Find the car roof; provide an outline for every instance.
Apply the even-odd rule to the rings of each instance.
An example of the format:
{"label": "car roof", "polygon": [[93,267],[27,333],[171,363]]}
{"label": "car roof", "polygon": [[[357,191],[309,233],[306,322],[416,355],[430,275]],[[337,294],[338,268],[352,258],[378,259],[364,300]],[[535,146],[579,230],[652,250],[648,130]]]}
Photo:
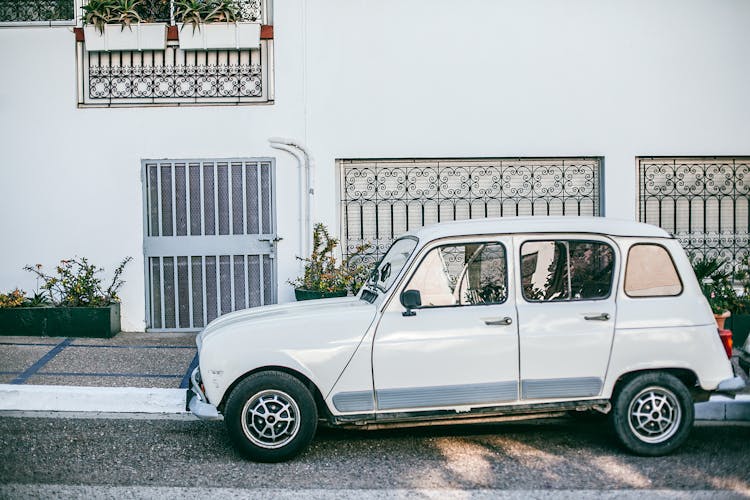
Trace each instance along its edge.
{"label": "car roof", "polygon": [[488,218],[454,221],[429,225],[407,233],[420,239],[432,240],[437,238],[467,235],[528,233],[569,233],[600,234],[617,236],[664,238],[672,238],[670,234],[659,227],[629,220],[601,217],[561,216],[532,216],[530,217],[514,217]]}

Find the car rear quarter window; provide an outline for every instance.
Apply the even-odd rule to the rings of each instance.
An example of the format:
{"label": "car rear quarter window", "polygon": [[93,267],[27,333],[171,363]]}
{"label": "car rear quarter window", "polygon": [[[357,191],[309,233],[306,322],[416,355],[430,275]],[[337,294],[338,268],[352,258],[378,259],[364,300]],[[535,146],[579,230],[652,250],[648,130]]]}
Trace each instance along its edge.
{"label": "car rear quarter window", "polygon": [[629,249],[624,284],[625,293],[631,297],[651,297],[674,296],[681,295],[683,288],[682,283],[673,261],[667,249],[660,245],[654,244],[636,244]]}

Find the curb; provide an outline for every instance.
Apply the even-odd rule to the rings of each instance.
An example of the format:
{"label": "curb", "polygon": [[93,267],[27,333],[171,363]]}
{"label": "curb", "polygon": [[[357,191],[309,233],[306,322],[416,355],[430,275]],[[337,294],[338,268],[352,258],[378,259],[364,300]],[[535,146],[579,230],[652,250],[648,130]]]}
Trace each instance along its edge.
{"label": "curb", "polygon": [[18,385],[0,384],[0,411],[36,411],[59,412],[84,412],[182,414],[187,413],[185,409],[185,389],[169,389],[122,387],[88,387],[43,385]]}
{"label": "curb", "polygon": [[750,421],[750,395],[744,394],[735,396],[735,399],[725,396],[717,395],[711,396],[710,401],[695,404],[695,420],[701,420],[724,421]]}
{"label": "curb", "polygon": [[[185,389],[136,388],[132,387],[90,387],[47,385],[20,385],[0,384],[0,411],[78,412],[118,413],[176,414],[189,414],[185,409]],[[725,396],[714,395],[708,401],[695,404],[695,419],[713,421],[750,421],[750,395],[742,394],[733,399]]]}

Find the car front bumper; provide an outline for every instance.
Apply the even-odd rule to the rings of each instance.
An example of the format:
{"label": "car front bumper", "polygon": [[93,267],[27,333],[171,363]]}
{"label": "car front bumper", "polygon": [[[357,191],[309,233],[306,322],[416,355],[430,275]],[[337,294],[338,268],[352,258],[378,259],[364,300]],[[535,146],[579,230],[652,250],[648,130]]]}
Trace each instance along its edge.
{"label": "car front bumper", "polygon": [[204,420],[219,420],[222,418],[216,407],[208,402],[207,398],[200,385],[200,374],[199,367],[196,367],[191,374],[189,387],[186,393],[186,408],[197,417]]}

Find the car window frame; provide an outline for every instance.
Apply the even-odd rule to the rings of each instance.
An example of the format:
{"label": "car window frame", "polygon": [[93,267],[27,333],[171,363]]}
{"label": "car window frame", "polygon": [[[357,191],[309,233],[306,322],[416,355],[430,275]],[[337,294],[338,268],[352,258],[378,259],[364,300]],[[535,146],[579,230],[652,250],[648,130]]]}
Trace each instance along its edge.
{"label": "car window frame", "polygon": [[[629,245],[623,269],[623,293],[630,299],[646,299],[673,298],[682,296],[685,291],[685,285],[677,265],[671,252],[665,245],[654,242],[640,241]],[[656,246],[662,248],[667,254],[680,284],[680,293],[673,295],[630,295],[627,291],[626,285],[627,281],[628,265],[630,261],[630,253],[635,246]]]}
{"label": "car window frame", "polygon": [[[518,259],[516,263],[518,268],[518,286],[520,298],[527,304],[551,304],[576,303],[592,301],[604,301],[609,300],[614,297],[617,286],[618,257],[617,244],[607,238],[597,239],[589,238],[579,238],[567,236],[557,236],[551,235],[549,238],[537,237],[526,239],[522,239],[518,245]],[[522,249],[525,243],[542,242],[551,242],[563,241],[566,242],[597,243],[607,245],[612,250],[613,258],[613,264],[609,292],[606,296],[595,298],[586,298],[576,299],[572,298],[561,300],[531,300],[526,297],[523,284],[522,267]],[[570,284],[570,269],[569,246],[568,249],[568,278]],[[572,290],[568,291],[572,296]]]}
{"label": "car window frame", "polygon": [[426,306],[420,306],[414,309],[423,310],[438,309],[457,308],[479,306],[496,306],[508,304],[510,298],[509,273],[510,271],[508,245],[501,241],[491,239],[487,240],[462,240],[460,241],[438,243],[425,248],[417,260],[414,262],[409,275],[404,277],[404,283],[402,292],[409,290],[408,286],[417,271],[427,257],[431,252],[443,247],[478,244],[479,245],[496,244],[501,246],[504,252],[505,268],[505,274],[504,285],[506,290],[506,294],[503,302],[484,303],[476,304],[458,304],[440,305],[434,306],[430,305]]}

